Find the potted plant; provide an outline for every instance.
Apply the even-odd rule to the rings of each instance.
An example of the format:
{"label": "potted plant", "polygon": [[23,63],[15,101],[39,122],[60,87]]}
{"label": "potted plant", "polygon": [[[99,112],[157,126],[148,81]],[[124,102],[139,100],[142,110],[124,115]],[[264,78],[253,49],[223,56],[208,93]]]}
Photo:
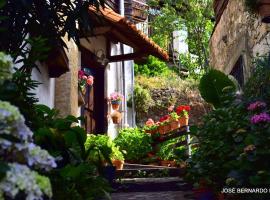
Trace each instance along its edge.
{"label": "potted plant", "polygon": [[119,135],[114,140],[115,144],[120,147],[119,148],[122,152],[126,152],[124,155],[126,161],[130,162],[135,163],[142,160],[142,158],[146,158],[148,153],[153,151],[151,146],[152,140],[150,135],[145,133],[142,129],[136,128],[124,128],[119,131]]}
{"label": "potted plant", "polygon": [[110,99],[109,97],[113,110],[119,110],[120,105],[123,99],[124,99],[123,95],[117,92],[114,92],[110,94]]}
{"label": "potted plant", "polygon": [[154,121],[154,119],[153,121],[150,117],[146,122],[144,128],[143,128],[146,133],[155,134],[157,132],[157,128],[158,128]]}
{"label": "potted plant", "polygon": [[120,124],[122,117],[122,115],[119,111],[115,110],[111,115],[112,120],[114,124]]}
{"label": "potted plant", "polygon": [[170,115],[166,115],[162,117],[161,117],[159,121],[158,133],[159,132],[161,134],[165,134],[169,132],[170,132],[171,129],[170,124]]}
{"label": "potted plant", "polygon": [[179,128],[180,127],[179,118],[178,114],[175,112],[171,112],[170,115],[170,120],[171,124],[170,122],[171,131],[172,131]]}
{"label": "potted plant", "polygon": [[270,23],[270,0],[245,0],[245,3],[249,11],[251,11],[253,13],[257,13],[261,16],[262,20],[262,22],[266,23]]}
{"label": "potted plant", "polygon": [[84,97],[86,93],[86,86],[89,86],[91,88],[94,82],[94,77],[90,75],[91,76],[88,76],[85,74],[83,70],[79,70],[78,73],[78,93],[79,91],[78,96],[78,105],[80,106],[85,104]]}
{"label": "potted plant", "polygon": [[116,170],[121,170],[123,169],[124,161],[124,156],[122,152],[120,151],[119,146],[115,146],[115,144],[112,149],[112,153],[111,158],[113,166],[117,167],[116,168]]}
{"label": "potted plant", "polygon": [[181,126],[186,126],[188,125],[189,117],[190,106],[188,105],[181,105],[177,107],[176,111],[179,116],[180,127]]}
{"label": "potted plant", "polygon": [[157,153],[157,155],[160,159],[160,165],[170,167],[174,167],[176,166],[176,162],[175,160],[177,159],[175,154],[173,146],[176,141],[176,139],[172,139],[162,143],[159,145],[159,149]]}

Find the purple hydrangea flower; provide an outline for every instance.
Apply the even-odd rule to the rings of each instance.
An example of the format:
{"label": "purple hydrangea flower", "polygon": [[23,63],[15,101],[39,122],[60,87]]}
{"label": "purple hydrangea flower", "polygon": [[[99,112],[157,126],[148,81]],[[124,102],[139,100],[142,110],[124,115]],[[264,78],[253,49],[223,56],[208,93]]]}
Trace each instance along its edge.
{"label": "purple hydrangea flower", "polygon": [[266,107],[266,103],[261,101],[257,101],[255,102],[250,104],[247,109],[250,111],[253,111],[259,108],[263,108]]}
{"label": "purple hydrangea flower", "polygon": [[270,115],[266,113],[261,113],[256,115],[255,115],[251,117],[251,123],[256,124],[263,122],[270,122]]}

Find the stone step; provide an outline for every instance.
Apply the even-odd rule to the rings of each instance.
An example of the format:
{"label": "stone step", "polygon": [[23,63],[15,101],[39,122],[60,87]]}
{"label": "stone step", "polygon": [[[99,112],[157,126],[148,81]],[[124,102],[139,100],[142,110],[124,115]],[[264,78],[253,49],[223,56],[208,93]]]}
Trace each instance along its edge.
{"label": "stone step", "polygon": [[171,191],[190,191],[192,187],[192,186],[184,182],[181,178],[175,177],[165,177],[161,178],[145,178],[123,179],[116,181],[113,185],[114,190],[115,188],[115,192],[150,192]]}
{"label": "stone step", "polygon": [[116,178],[146,178],[168,177],[179,177],[184,175],[185,171],[184,169],[173,167],[156,166],[152,165],[129,164],[128,164],[125,164],[123,170],[117,170],[116,173]]}

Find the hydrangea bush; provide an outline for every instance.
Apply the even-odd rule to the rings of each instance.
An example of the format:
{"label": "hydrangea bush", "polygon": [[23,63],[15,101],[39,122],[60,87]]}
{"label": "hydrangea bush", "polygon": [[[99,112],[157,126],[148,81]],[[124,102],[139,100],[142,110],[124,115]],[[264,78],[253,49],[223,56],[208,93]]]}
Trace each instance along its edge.
{"label": "hydrangea bush", "polygon": [[[270,164],[269,160],[270,154],[270,106],[269,97],[264,94],[260,96],[256,94],[247,98],[248,90],[246,87],[243,96],[238,96],[231,93],[231,101],[226,103],[226,106],[219,107],[205,116],[203,123],[198,127],[192,127],[191,132],[198,140],[198,145],[192,157],[189,161],[189,165],[187,178],[200,187],[206,187],[218,193],[225,187],[258,188],[264,188],[270,186]],[[240,196],[236,196],[235,199],[253,200],[254,199],[270,199],[260,194],[241,194]],[[256,84],[269,84],[269,82],[262,83],[259,78]],[[252,77],[253,84],[256,85]],[[251,84],[247,84],[247,87]]]}
{"label": "hydrangea bush", "polygon": [[17,108],[13,106],[8,102],[0,101],[0,148],[1,162],[7,163],[8,167],[8,170],[0,183],[0,197],[4,198],[6,196],[14,199],[18,195],[23,192],[27,200],[36,199],[43,199],[43,196],[52,197],[52,193],[49,179],[47,177],[39,175],[38,172],[32,170],[32,169],[48,171],[56,167],[56,163],[53,157],[45,150],[34,144],[32,138],[33,134],[30,130],[24,123],[24,119]]}

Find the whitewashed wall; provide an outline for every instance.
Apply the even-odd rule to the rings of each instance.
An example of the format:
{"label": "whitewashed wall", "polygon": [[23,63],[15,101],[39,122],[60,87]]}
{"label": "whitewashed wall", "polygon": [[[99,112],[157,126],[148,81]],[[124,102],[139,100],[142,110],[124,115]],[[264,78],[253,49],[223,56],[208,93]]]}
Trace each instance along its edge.
{"label": "whitewashed wall", "polygon": [[38,65],[39,67],[40,72],[36,69],[33,70],[32,75],[32,79],[37,81],[41,83],[35,91],[34,89],[34,92],[39,100],[39,102],[38,103],[46,105],[51,108],[55,107],[54,106],[55,87],[55,80],[54,78],[50,78],[48,74],[48,70],[46,65]]}

